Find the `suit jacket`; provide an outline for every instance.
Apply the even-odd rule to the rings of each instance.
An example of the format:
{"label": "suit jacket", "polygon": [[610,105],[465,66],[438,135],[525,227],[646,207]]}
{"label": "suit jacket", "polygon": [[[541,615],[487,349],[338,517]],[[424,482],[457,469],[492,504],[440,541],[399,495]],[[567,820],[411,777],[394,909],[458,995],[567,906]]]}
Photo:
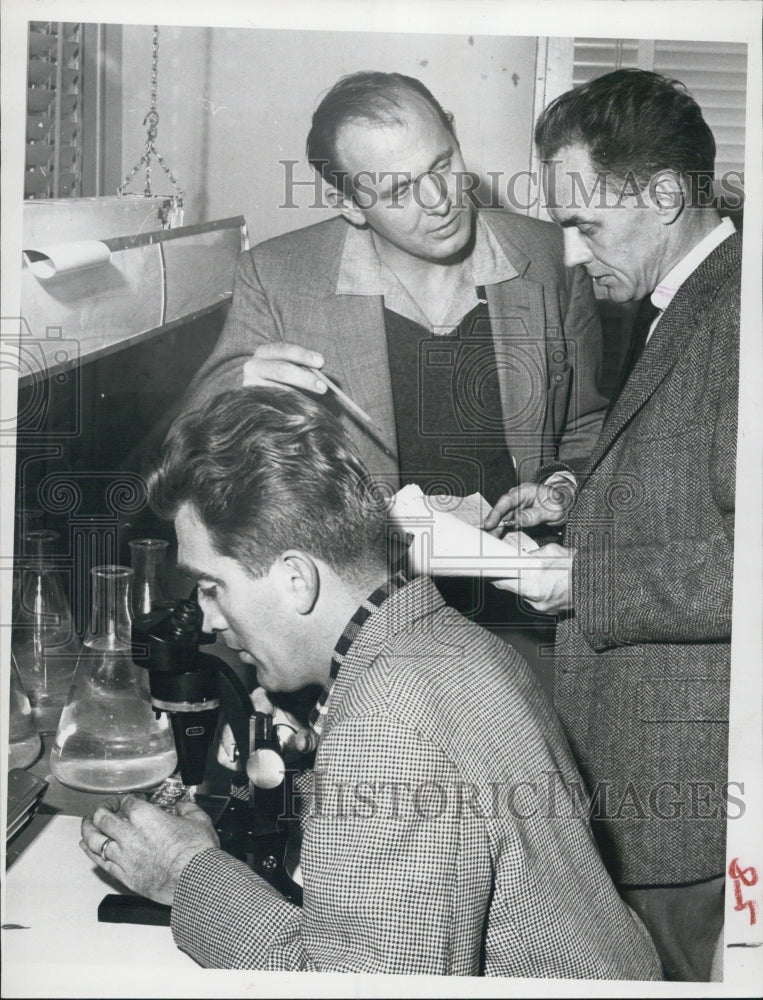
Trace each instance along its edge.
{"label": "suit jacket", "polygon": [[647,932],[619,897],[604,869],[588,824],[581,783],[555,715],[526,664],[512,648],[446,606],[429,578],[418,578],[393,594],[364,624],[349,650],[334,685],[316,756],[312,800],[304,814],[301,863],[304,885],[302,910],[277,895],[247,866],[214,848],[197,855],[182,873],[171,911],[175,941],[205,966],[324,971],[606,978],[660,978],[659,965]]}
{"label": "suit jacket", "polygon": [[[563,266],[562,233],[551,224],[501,211],[482,213],[519,275],[486,288],[497,359],[506,443],[517,464],[518,477],[528,479],[540,463],[558,458],[577,463],[591,452],[603,420],[605,402],[596,389],[602,355],[598,314],[589,279],[581,267],[571,272]],[[261,343],[283,340],[321,351],[326,359],[325,371],[378,423],[386,442],[395,447],[396,430],[381,296],[336,295],[336,282],[348,223],[341,217],[274,238],[242,254],[238,265],[232,306],[217,346],[192,383],[185,398],[184,407],[194,406],[221,391],[241,386],[243,364]],[[397,477],[397,465],[373,439],[339,410],[369,471],[381,478]]]}
{"label": "suit jacket", "polygon": [[579,765],[591,789],[603,793],[597,832],[616,881],[633,885],[689,882],[724,873],[725,816],[731,621],[741,253],[741,236],[735,233],[714,250],[684,283],[664,313],[608,419],[581,484],[567,530],[567,544],[577,548],[572,575],[574,615],[558,626],[555,701]]}

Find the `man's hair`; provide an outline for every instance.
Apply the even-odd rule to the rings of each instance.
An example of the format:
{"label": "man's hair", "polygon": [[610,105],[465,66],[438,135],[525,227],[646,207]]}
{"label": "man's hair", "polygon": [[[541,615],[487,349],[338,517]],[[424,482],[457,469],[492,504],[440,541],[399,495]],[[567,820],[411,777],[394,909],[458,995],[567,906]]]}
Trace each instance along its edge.
{"label": "man's hair", "polygon": [[712,184],[715,159],[715,141],[698,105],[682,83],[653,72],[634,69],[623,69],[601,76],[560,96],[543,111],[535,127],[535,141],[542,160],[550,160],[566,146],[580,145],[586,148],[593,168],[598,171],[609,171],[615,179],[622,181],[631,173],[643,189],[654,175],[663,170],[674,170],[685,178],[695,177],[698,185]]}
{"label": "man's hair", "polygon": [[256,387],[239,389],[218,396],[199,409],[181,416],[171,427],[158,462],[149,479],[149,502],[160,517],[173,520],[182,504],[189,504],[205,526],[218,553],[236,560],[255,576],[263,575],[281,553],[290,548],[300,549],[322,559],[344,578],[352,578],[386,558],[385,507],[378,488],[351,447],[340,424],[323,405],[294,390]]}
{"label": "man's hair", "polygon": [[373,127],[406,123],[404,101],[414,95],[424,100],[432,109],[445,129],[455,137],[452,115],[444,110],[426,86],[418,79],[401,74],[372,71],[361,71],[341,78],[322,99],[314,114],[306,145],[308,161],[328,184],[340,190],[349,198],[353,193],[352,179],[339,161],[336,150],[337,136],[342,127],[350,123],[362,123]]}

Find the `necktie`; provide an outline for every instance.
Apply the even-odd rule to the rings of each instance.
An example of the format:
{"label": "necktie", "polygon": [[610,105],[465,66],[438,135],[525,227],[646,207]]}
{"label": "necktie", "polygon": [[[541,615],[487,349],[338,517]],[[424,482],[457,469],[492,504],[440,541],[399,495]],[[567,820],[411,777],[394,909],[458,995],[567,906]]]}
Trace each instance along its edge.
{"label": "necktie", "polygon": [[619,381],[611,397],[607,413],[607,418],[612,411],[628,380],[632,371],[645,347],[650,327],[660,311],[651,301],[651,297],[647,296],[640,304],[636,313],[631,331],[631,339],[629,349],[622,366]]}

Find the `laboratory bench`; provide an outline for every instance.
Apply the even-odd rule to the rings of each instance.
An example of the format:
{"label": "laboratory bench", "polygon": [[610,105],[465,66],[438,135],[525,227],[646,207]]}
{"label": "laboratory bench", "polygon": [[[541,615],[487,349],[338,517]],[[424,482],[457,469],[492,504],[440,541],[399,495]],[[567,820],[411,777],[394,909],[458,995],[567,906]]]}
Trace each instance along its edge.
{"label": "laboratory bench", "polygon": [[[114,970],[123,969],[125,975],[135,977],[135,963],[139,962],[141,978],[154,971],[163,975],[198,968],[194,960],[175,946],[167,920],[158,925],[98,920],[98,909],[107,895],[135,895],[90,861],[79,846],[81,821],[107,796],[103,793],[89,793],[64,786],[51,774],[49,760],[53,734],[43,736],[42,754],[26,771],[49,784],[32,818],[7,844],[2,939],[4,996],[83,996],[87,992],[41,992],[49,974],[54,981],[73,972],[99,984],[94,996],[136,996],[114,979]],[[283,809],[283,788],[258,794],[254,809],[232,798],[225,816],[239,816],[237,836],[223,825],[217,827],[222,847],[245,860],[294,902],[301,902],[301,892],[285,875],[282,865],[289,825],[277,820]],[[230,773],[220,768],[200,789],[216,795],[230,787]],[[248,856],[241,849],[241,831],[247,831]],[[110,982],[116,992],[108,992]]]}

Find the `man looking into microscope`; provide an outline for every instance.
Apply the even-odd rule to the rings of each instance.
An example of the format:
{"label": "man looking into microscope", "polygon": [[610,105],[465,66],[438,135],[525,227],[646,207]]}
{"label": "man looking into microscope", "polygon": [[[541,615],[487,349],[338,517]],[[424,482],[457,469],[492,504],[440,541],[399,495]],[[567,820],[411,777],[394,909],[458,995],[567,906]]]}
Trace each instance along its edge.
{"label": "man looking into microscope", "polygon": [[82,847],[95,863],[139,893],[172,906],[172,930],[178,945],[207,967],[285,970],[647,979],[660,978],[656,954],[644,928],[616,893],[595,847],[577,773],[556,719],[530,669],[511,647],[447,607],[427,576],[411,581],[388,571],[386,505],[334,418],[319,403],[293,391],[257,388],[229,392],[180,420],[169,435],[150,493],[155,508],[174,520],[181,564],[196,580],[205,624],[257,669],[259,682],[271,692],[292,691],[313,683],[323,687],[309,722],[318,739],[311,799],[302,816],[303,908],[278,895],[253,871],[221,850],[207,814],[187,803],[175,817],[133,796],[108,801],[82,822]]}

